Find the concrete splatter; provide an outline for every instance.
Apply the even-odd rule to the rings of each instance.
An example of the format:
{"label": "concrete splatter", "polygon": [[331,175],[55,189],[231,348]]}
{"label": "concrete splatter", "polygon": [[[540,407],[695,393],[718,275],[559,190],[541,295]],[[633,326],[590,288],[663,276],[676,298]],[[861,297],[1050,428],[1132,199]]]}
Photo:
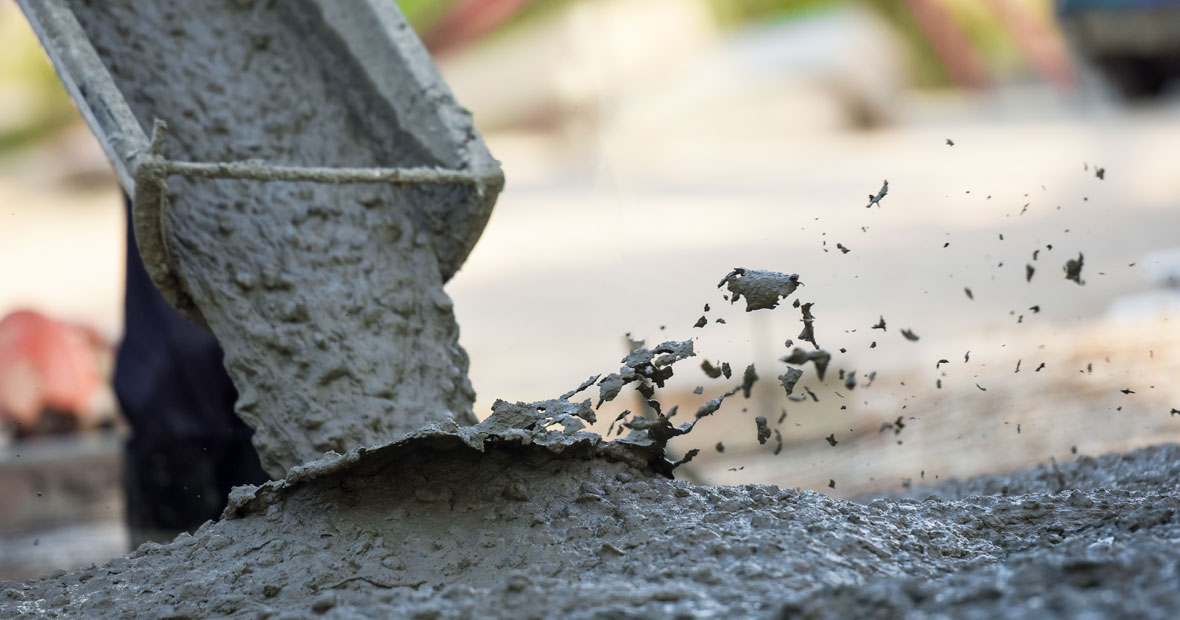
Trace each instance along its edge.
{"label": "concrete splatter", "polygon": [[888,194],[889,184],[887,180],[884,180],[881,188],[876,195],[870,194],[868,197],[869,201],[865,208],[871,208],[875,203],[880,208],[880,201]]}
{"label": "concrete splatter", "polygon": [[1068,259],[1063,268],[1067,280],[1073,281],[1079,285],[1084,285],[1084,281],[1080,278],[1084,262],[1083,254],[1079,253],[1077,259]]}
{"label": "concrete splatter", "polygon": [[746,297],[746,312],[762,309],[774,309],[780,300],[790,296],[801,284],[798,274],[789,274],[760,270],[750,270],[738,267],[734,269],[719,282],[717,287],[726,286],[731,294],[731,303],[736,303],[740,298]]}

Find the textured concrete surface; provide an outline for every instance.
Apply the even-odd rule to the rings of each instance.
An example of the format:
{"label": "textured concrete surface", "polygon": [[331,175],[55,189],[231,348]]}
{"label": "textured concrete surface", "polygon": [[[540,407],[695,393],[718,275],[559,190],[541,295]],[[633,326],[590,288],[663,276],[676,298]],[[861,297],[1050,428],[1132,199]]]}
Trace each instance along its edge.
{"label": "textured concrete surface", "polygon": [[236,491],[225,519],[166,545],[149,543],[130,555],[96,567],[30,582],[0,584],[0,617],[326,617],[519,618],[858,617],[933,616],[1027,618],[1101,614],[1107,617],[1173,617],[1179,605],[1175,543],[1180,534],[1180,498],[1175,489],[1180,448],[1167,446],[940,487],[923,499],[878,499],[856,504],[811,492],[763,486],[703,487],[656,476],[636,458],[650,449],[549,428],[554,419],[517,405],[510,417],[513,425],[534,415],[533,430],[510,432],[493,417],[479,427],[435,429],[382,449],[349,453],[295,469],[287,480]]}

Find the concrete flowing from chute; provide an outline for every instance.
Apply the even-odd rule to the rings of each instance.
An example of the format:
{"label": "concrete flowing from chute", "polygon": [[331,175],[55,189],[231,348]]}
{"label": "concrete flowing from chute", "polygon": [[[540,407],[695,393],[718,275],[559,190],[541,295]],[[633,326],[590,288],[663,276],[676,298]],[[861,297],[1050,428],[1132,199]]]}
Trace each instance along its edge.
{"label": "concrete flowing from chute", "polygon": [[[259,432],[258,446],[274,483],[235,489],[222,519],[165,545],[152,543],[100,566],[20,583],[0,583],[0,618],[451,617],[856,617],[912,613],[1024,618],[1098,610],[1110,616],[1171,617],[1177,609],[1180,449],[1163,447],[938,488],[945,500],[880,499],[859,503],[769,486],[707,487],[674,480],[675,461],[664,452],[669,439],[684,435],[758,378],[753,369],[677,427],[655,396],[678,362],[695,355],[691,339],[631,351],[616,371],[551,401],[495,404],[491,418],[474,425],[465,357],[443,283],[469,251],[482,221],[461,233],[439,218],[463,190],[447,183],[429,188],[185,176],[168,182],[171,208],[163,211],[168,274],[182,285],[167,294],[222,338],[231,374],[244,395],[238,410]],[[257,157],[284,164],[318,166],[328,144],[333,166],[451,164],[381,113],[342,104],[321,57],[339,59],[339,40],[317,50],[268,14],[275,3],[105,3],[69,1],[100,50],[144,127],[169,108],[157,155],[223,162]],[[596,418],[592,399],[573,399],[595,384],[600,405],[631,384],[657,415],[620,421],[631,433],[612,442],[583,429]],[[770,310],[799,287],[799,276],[738,268],[722,279],[734,302],[745,296],[748,310]],[[800,338],[817,346],[810,304],[798,304],[806,327]],[[803,371],[788,365],[780,380],[789,395]],[[381,151],[365,132],[384,127],[380,142],[403,150]],[[826,366],[822,353],[800,353],[797,362]],[[334,3],[309,0],[295,4],[332,12]],[[321,95],[309,98],[287,88],[293,81]],[[444,92],[433,91],[431,105],[453,105]],[[175,72],[176,49],[194,64]],[[482,148],[477,136],[467,136],[459,150]],[[247,34],[234,41],[213,35],[218,31]],[[194,89],[170,90],[178,78]],[[444,211],[415,211],[425,203]]]}
{"label": "concrete flowing from chute", "polygon": [[[724,397],[741,391],[741,382],[677,428],[666,417],[630,419],[628,436],[611,442],[583,429],[595,417],[591,399],[574,398],[596,382],[590,380],[558,399],[533,403],[497,402],[489,419],[472,427],[438,422],[379,448],[359,448],[292,468],[282,481],[235,489],[223,519],[165,545],[152,543],[101,566],[24,583],[0,583],[0,618],[55,614],[59,617],[358,617],[860,617],[873,614],[941,614],[1025,618],[1051,611],[1065,617],[1092,609],[1115,615],[1163,618],[1180,604],[1174,585],[1180,559],[1172,544],[1180,536],[1179,447],[1163,447],[957,483],[913,494],[931,499],[836,500],[819,493],[764,486],[710,487],[674,481],[665,443],[716,412]],[[623,362],[623,372],[637,387],[670,377],[673,365],[693,355],[691,340],[633,351]],[[618,392],[606,378],[598,381],[612,399]]]}
{"label": "concrete flowing from chute", "polygon": [[125,190],[135,198],[134,234],[146,268],[167,299],[193,321],[208,326],[224,346],[226,366],[240,393],[236,412],[256,430],[254,441],[267,471],[275,477],[328,451],[388,442],[431,421],[451,419],[474,424],[467,355],[460,346],[451,302],[441,286],[465,260],[486,222],[503,178],[497,165],[392,2],[367,0],[231,1],[104,2],[20,0],[25,11],[72,94],[111,157]]}

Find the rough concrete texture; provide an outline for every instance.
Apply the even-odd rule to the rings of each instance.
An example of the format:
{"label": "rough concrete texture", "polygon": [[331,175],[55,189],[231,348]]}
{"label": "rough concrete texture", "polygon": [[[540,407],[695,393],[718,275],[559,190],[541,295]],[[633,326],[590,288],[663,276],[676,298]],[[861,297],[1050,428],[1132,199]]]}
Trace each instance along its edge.
{"label": "rough concrete texture", "polygon": [[[1095,458],[1083,456],[1068,464],[1051,463],[1008,475],[979,477],[908,491],[910,498],[923,498],[918,507],[932,519],[962,521],[964,507],[978,506],[976,533],[995,543],[1003,552],[997,561],[984,561],[963,571],[932,580],[909,577],[876,580],[852,586],[832,585],[795,597],[783,608],[781,617],[826,618],[872,617],[1043,618],[1174,618],[1180,608],[1180,545],[1180,495],[1176,492],[1180,473],[1180,445],[1165,445]],[[996,511],[1025,515],[1026,522],[1007,532],[980,525],[993,520]],[[900,500],[876,499],[869,506]]]}
{"label": "rough concrete texture", "polygon": [[813,363],[816,371],[817,378],[822,381],[832,357],[830,353],[824,350],[819,349],[812,351],[807,351],[801,348],[795,347],[789,355],[781,357],[780,361],[790,364],[802,365],[809,361]]}
{"label": "rough concrete texture", "polygon": [[[1161,448],[938,489],[951,500],[880,499],[861,504],[767,486],[703,487],[673,480],[663,444],[694,424],[672,427],[666,418],[632,418],[628,437],[611,443],[581,429],[595,417],[589,400],[496,405],[492,418],[474,427],[441,422],[387,443],[433,419],[472,421],[464,355],[442,282],[449,274],[432,244],[444,228],[412,208],[456,201],[461,190],[172,179],[166,228],[180,275],[227,352],[227,366],[243,393],[238,412],[254,426],[267,469],[285,479],[234,491],[224,519],[165,545],[152,544],[98,567],[0,587],[0,617],[151,617],[673,618],[954,616],[963,617],[1127,616],[1171,618],[1179,607],[1180,499],[1175,489],[1178,448]],[[382,112],[363,82],[342,81],[324,66],[347,64],[332,42],[300,36],[297,2],[70,2],[144,126],[159,116],[171,124],[165,155],[204,162],[260,158],[275,164],[352,166],[445,165]],[[603,401],[632,381],[647,400],[671,373],[670,363],[693,355],[692,341],[633,351],[619,371],[598,382]],[[720,282],[750,310],[773,308],[799,286],[797,276],[737,268]],[[805,339],[815,345],[810,304],[801,304]],[[697,410],[696,420],[713,413],[740,385]],[[798,377],[789,371],[780,379],[789,393]],[[310,462],[324,450],[349,451]],[[351,88],[350,104],[333,94]]]}
{"label": "rough concrete texture", "polygon": [[1180,498],[1174,488],[1180,469],[1180,447],[1168,446],[939,487],[935,492],[955,498],[976,489],[1007,489],[1007,494],[974,495],[954,500],[878,499],[862,503],[837,500],[818,493],[763,486],[701,487],[657,475],[642,462],[662,450],[641,431],[613,443],[560,422],[584,405],[551,400],[539,406],[501,403],[497,414],[477,427],[436,426],[390,446],[335,456],[293,470],[286,480],[236,490],[224,519],[165,545],[152,543],[101,566],[24,583],[0,583],[0,617],[128,618],[273,617],[547,618],[942,617],[1174,617],[1180,598],[1174,585],[1180,577]]}
{"label": "rough concrete texture", "polygon": [[731,303],[736,303],[742,296],[746,298],[746,312],[761,309],[772,309],[777,307],[779,300],[791,295],[801,283],[797,274],[785,274],[761,270],[751,270],[738,267],[727,274],[718,284],[718,288],[724,286],[730,291]]}
{"label": "rough concrete texture", "polygon": [[[471,424],[474,394],[466,375],[468,358],[458,343],[451,302],[441,286],[458,264],[440,264],[439,244],[460,233],[438,215],[465,208],[468,188],[458,185],[403,187],[173,178],[169,179],[169,209],[163,213],[174,266],[201,315],[225,347],[227,368],[239,389],[238,414],[256,430],[255,442],[267,471],[276,476],[327,451],[386,443],[431,421],[452,419]],[[216,163],[257,158],[272,164],[311,166],[459,166],[462,148],[447,162],[405,129],[330,33],[309,34],[316,8],[307,2],[275,3],[206,0],[199,2],[92,2],[73,0],[69,3],[143,127],[159,117],[169,123],[163,154],[170,158]],[[419,93],[425,97],[441,97],[447,93]]]}

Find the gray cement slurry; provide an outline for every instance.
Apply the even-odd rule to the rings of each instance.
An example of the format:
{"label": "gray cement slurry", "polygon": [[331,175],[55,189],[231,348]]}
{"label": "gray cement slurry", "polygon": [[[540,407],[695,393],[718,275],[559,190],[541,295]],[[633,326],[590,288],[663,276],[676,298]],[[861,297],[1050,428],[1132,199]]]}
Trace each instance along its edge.
{"label": "gray cement slurry", "polygon": [[[0,586],[0,618],[349,618],[353,617],[672,618],[961,616],[1029,618],[1051,616],[1176,617],[1180,507],[1176,486],[1180,448],[1163,447],[937,488],[945,499],[841,501],[816,493],[762,486],[706,487],[675,481],[663,444],[717,409],[740,385],[703,405],[692,420],[676,428],[665,418],[622,421],[632,433],[612,443],[581,429],[595,417],[590,401],[498,402],[490,419],[470,427],[472,394],[444,280],[455,267],[440,264],[436,244],[446,241],[446,227],[416,207],[457,203],[459,187],[412,188],[171,178],[167,228],[178,271],[200,313],[225,344],[229,371],[242,391],[239,414],[258,430],[257,444],[267,469],[283,480],[235,490],[223,519],[165,545],[150,544],[98,567]],[[145,128],[157,117],[169,122],[166,156],[199,161],[262,159],[274,164],[351,166],[446,165],[381,110],[364,83],[339,80],[322,62],[346,68],[337,46],[281,26],[272,11],[288,11],[299,2],[107,2],[68,0]],[[632,382],[649,403],[677,361],[694,355],[691,340],[635,349],[618,371],[596,380],[602,402]],[[751,310],[773,308],[800,285],[796,276],[737,268],[719,283]],[[816,348],[811,305],[797,302],[807,340]],[[802,371],[790,369],[778,378],[789,395]],[[352,106],[330,94],[349,87]],[[1065,274],[1080,280],[1081,258]],[[868,206],[887,194],[886,183]]]}
{"label": "gray cement slurry", "polygon": [[150,543],[104,565],[20,584],[0,582],[0,618],[408,617],[413,618],[742,618],[955,617],[1006,618],[1073,617],[1095,612],[1107,617],[1171,618],[1180,606],[1180,546],[1179,446],[1166,446],[941,486],[932,492],[961,499],[878,499],[851,503],[813,492],[763,486],[701,487],[660,476],[644,463],[662,449],[638,432],[612,443],[562,422],[582,405],[549,400],[539,405],[501,404],[499,412],[477,427],[436,426],[385,447],[334,456],[294,469],[286,480],[236,490],[224,519],[165,545]]}
{"label": "gray cement slurry", "polygon": [[[440,247],[462,246],[464,232],[448,225],[444,214],[462,208],[469,189],[460,185],[403,186],[183,178],[168,178],[169,208],[162,213],[176,273],[203,318],[225,347],[227,368],[241,394],[236,412],[256,430],[255,442],[267,471],[276,476],[327,451],[387,443],[430,422],[451,419],[472,424],[474,392],[467,378],[468,358],[460,346],[451,301],[441,286],[458,265],[441,263]],[[461,166],[462,156],[447,162],[405,128],[354,66],[356,62],[329,35],[307,36],[313,8],[302,2],[271,3],[250,1],[146,2],[68,2],[141,125],[149,128],[158,117],[169,124],[163,151],[167,158],[203,162],[258,160],[277,165],[358,167]],[[438,105],[454,105],[446,92],[423,92]]]}
{"label": "gray cement slurry", "polygon": [[718,284],[718,288],[725,287],[730,291],[731,303],[735,303],[742,297],[746,297],[746,311],[775,308],[780,300],[789,296],[802,284],[797,274],[785,274],[762,270],[754,270],[738,267],[727,274]]}
{"label": "gray cement slurry", "polygon": [[[281,617],[542,618],[691,618],[963,616],[1029,618],[1099,611],[1109,616],[1168,617],[1180,604],[1174,582],[1180,526],[1180,446],[1162,447],[913,491],[930,499],[884,498],[849,503],[812,492],[763,486],[705,487],[674,481],[665,446],[742,389],[740,383],[700,408],[692,420],[676,428],[664,417],[623,420],[628,436],[612,442],[583,429],[596,418],[591,399],[568,400],[595,384],[595,376],[558,399],[531,403],[496,402],[492,416],[478,425],[435,424],[379,448],[359,448],[292,468],[282,481],[235,489],[222,520],[165,545],[151,544],[101,566],[20,584],[0,584],[0,617],[131,618]],[[617,374],[642,389],[670,377],[673,364],[693,356],[691,340],[632,350]]]}

